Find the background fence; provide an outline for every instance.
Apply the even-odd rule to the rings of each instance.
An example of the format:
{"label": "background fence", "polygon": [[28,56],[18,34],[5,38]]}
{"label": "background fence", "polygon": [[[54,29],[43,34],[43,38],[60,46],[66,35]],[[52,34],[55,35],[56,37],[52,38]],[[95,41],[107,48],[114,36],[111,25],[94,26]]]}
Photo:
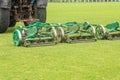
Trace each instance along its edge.
{"label": "background fence", "polygon": [[50,2],[120,2],[120,0],[47,0]]}

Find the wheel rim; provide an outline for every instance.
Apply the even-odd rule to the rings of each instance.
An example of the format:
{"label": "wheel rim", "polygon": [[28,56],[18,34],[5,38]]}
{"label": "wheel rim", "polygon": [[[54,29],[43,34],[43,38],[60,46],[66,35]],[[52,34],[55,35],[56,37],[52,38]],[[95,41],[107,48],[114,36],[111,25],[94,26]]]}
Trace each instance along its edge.
{"label": "wheel rim", "polygon": [[62,27],[59,27],[59,28],[61,32],[62,38],[66,37],[65,36],[65,35],[64,31]]}
{"label": "wheel rim", "polygon": [[58,27],[58,32],[57,30],[58,34],[59,42],[62,41],[65,37],[64,31],[62,27]]}
{"label": "wheel rim", "polygon": [[58,38],[57,33],[57,32],[55,28],[53,26],[51,29],[52,35],[55,41],[56,39],[57,41],[57,36]]}
{"label": "wheel rim", "polygon": [[89,33],[94,36],[96,35],[96,31],[94,27],[92,26],[90,26],[89,29]]}
{"label": "wheel rim", "polygon": [[106,30],[103,25],[100,25],[96,27],[97,38],[99,39],[103,39],[105,37],[106,31]]}
{"label": "wheel rim", "polygon": [[18,30],[16,30],[13,35],[13,39],[14,43],[16,46],[20,46],[20,45],[22,38],[21,32]]}

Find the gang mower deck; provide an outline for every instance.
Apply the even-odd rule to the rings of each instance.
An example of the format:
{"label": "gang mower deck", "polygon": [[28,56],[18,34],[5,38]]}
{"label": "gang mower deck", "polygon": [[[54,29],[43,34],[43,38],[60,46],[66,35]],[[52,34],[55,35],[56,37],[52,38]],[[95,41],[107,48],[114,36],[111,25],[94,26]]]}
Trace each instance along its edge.
{"label": "gang mower deck", "polygon": [[119,23],[117,22],[112,23],[105,26],[97,24],[91,24],[87,22],[82,23],[76,22],[68,22],[63,24],[57,23],[44,23],[37,21],[36,21],[32,24],[27,25],[29,26],[18,26],[15,30],[13,34],[13,40],[15,45],[18,46],[27,46],[25,47],[32,46],[41,46],[54,45],[61,42],[70,43],[87,42],[93,42],[97,41],[97,39],[101,40],[102,39],[114,40],[115,39],[120,39],[120,30]]}
{"label": "gang mower deck", "polygon": [[97,27],[96,28],[97,33],[98,35],[98,39],[106,39],[111,40],[120,39],[120,30],[119,23],[118,22],[114,22],[114,23],[107,24],[106,26],[101,25]]}
{"label": "gang mower deck", "polygon": [[42,46],[46,45],[44,46],[49,45],[53,45],[57,44],[57,34],[56,29],[49,24],[45,23],[37,22],[33,22],[35,23],[28,25],[30,26],[21,26],[17,27],[13,34],[13,40],[15,45],[18,46],[27,46],[25,47],[30,46]]}
{"label": "gang mower deck", "polygon": [[92,41],[96,41],[95,36],[95,32],[96,34],[95,29],[95,28],[91,26],[86,26],[86,23],[82,23],[72,22],[68,22],[66,23],[61,25],[61,35],[62,33],[61,37],[63,42],[72,43],[80,42],[84,42],[88,41],[86,42]]}

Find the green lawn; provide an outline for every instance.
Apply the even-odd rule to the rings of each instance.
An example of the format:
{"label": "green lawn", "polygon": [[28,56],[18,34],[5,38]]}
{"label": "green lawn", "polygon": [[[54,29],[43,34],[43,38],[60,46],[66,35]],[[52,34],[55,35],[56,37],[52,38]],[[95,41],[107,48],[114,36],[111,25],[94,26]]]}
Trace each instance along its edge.
{"label": "green lawn", "polygon": [[[26,48],[24,47],[17,47],[13,45],[12,38],[12,33],[14,29],[15,28],[11,28],[4,34],[0,34],[0,80],[120,80],[120,40],[112,41],[104,40],[91,43],[81,43],[73,44],[61,43],[57,45],[53,46],[35,47]],[[120,23],[120,3],[49,3],[47,11],[48,13],[47,18],[47,22],[55,23],[60,22],[58,23],[63,23],[69,21],[74,21],[83,22],[88,21],[91,23],[107,24],[115,21],[119,21]]]}

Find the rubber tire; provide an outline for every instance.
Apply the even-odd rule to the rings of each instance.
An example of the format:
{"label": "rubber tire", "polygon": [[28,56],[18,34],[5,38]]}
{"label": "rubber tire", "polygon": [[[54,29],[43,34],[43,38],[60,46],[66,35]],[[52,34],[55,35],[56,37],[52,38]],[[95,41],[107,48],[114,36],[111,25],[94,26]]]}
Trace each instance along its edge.
{"label": "rubber tire", "polygon": [[1,8],[0,9],[0,33],[4,33],[7,29],[10,23],[10,13],[9,9]]}
{"label": "rubber tire", "polygon": [[39,21],[45,23],[46,22],[46,18],[47,14],[46,8],[37,8],[37,19],[39,19]]}
{"label": "rubber tire", "polygon": [[96,36],[96,31],[94,27],[93,26],[89,27],[91,28],[93,32],[93,36]]}

